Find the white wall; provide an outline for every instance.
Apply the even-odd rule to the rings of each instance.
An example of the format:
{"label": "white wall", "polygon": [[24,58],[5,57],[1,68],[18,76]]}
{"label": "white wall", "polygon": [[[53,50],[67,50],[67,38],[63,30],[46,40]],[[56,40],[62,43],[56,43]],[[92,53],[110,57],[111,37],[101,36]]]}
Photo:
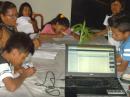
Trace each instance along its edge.
{"label": "white wall", "polygon": [[[55,17],[58,13],[62,13],[67,17],[70,19],[71,13],[71,0],[10,0],[8,1],[14,2],[17,6],[18,10],[20,8],[18,7],[22,4],[20,3],[26,2],[30,3],[32,7],[34,12],[40,13],[43,14],[45,21],[46,22],[50,21],[51,19]],[[2,0],[0,1],[4,1],[6,0]]]}

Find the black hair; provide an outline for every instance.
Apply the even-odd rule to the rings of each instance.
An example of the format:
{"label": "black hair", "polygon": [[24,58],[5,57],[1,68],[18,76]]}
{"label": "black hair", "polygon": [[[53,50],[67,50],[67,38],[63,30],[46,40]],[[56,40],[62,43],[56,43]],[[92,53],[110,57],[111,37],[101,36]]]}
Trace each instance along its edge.
{"label": "black hair", "polygon": [[25,2],[20,6],[19,11],[19,17],[23,16],[23,13],[24,7],[29,7],[30,11],[30,16],[28,17],[32,18],[32,14],[33,14],[32,8],[30,4],[26,2]]}
{"label": "black hair", "polygon": [[115,2],[119,2],[120,3],[123,10],[125,9],[125,2],[122,0],[111,0],[110,3],[111,4]]}
{"label": "black hair", "polygon": [[69,27],[70,25],[68,18],[61,14],[58,14],[55,18],[48,23],[46,24],[56,24],[57,23],[66,27]]}
{"label": "black hair", "polygon": [[[1,0],[0,5],[0,14],[1,14],[5,15],[9,9],[16,8],[15,4],[9,1],[6,1],[2,2]],[[4,24],[0,16],[0,29],[4,27],[7,31],[8,29],[9,34],[12,35],[14,33],[15,29],[13,26],[11,26]]]}
{"label": "black hair", "polygon": [[1,0],[0,2],[0,13],[1,11],[1,7],[3,2]]}
{"label": "black hair", "polygon": [[124,32],[124,33],[128,31],[130,31],[130,16],[128,15],[122,14],[118,14],[116,15],[115,15],[108,19],[108,23],[110,27],[112,27],[117,28],[120,32]]}
{"label": "black hair", "polygon": [[[0,9],[0,14],[6,15],[5,14],[7,13],[8,9],[16,8],[15,4],[12,4],[14,3],[7,1],[3,1],[5,2],[1,2]],[[1,25],[4,25],[2,24],[3,22],[1,18],[0,16],[0,30],[2,27]]]}
{"label": "black hair", "polygon": [[7,1],[3,2],[2,1],[1,7],[0,14],[4,14],[5,15],[7,13],[8,9],[15,8],[16,8],[15,4],[11,2]]}
{"label": "black hair", "polygon": [[30,35],[25,34],[27,33],[22,32],[18,32],[14,34],[8,39],[8,40],[3,50],[3,53],[5,51],[9,52],[8,53],[12,51],[12,49],[18,49],[20,52],[25,53],[31,53],[33,56],[34,52],[34,46],[33,42],[29,36]]}
{"label": "black hair", "polygon": [[109,13],[107,14],[111,15],[112,14],[111,9],[111,7],[112,3],[116,2],[116,1],[120,3],[121,5],[121,12],[119,13],[124,13],[125,6],[125,2],[122,0],[110,0],[109,6],[108,7]]}

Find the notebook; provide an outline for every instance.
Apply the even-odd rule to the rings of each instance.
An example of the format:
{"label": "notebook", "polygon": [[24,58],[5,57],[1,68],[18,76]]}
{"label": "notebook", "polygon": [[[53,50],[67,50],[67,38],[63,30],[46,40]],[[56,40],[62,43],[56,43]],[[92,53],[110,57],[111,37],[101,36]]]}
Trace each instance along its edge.
{"label": "notebook", "polygon": [[65,72],[66,70],[65,81],[65,87],[66,85],[65,92],[65,96],[68,97],[93,97],[99,95],[97,96],[103,97],[101,96],[105,97],[109,96],[110,97],[127,97],[125,92],[120,83],[117,77],[116,70],[115,51],[116,53],[115,48],[114,46],[106,45],[76,45],[68,44],[70,45],[66,45],[66,67]]}

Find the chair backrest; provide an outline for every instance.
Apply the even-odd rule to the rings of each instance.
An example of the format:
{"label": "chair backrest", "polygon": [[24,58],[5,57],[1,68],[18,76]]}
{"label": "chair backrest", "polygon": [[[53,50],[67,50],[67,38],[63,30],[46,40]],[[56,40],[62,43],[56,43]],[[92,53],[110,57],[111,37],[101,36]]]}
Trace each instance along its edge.
{"label": "chair backrest", "polygon": [[[37,21],[38,21],[37,18],[40,17],[40,26],[39,31],[41,31],[43,27],[44,22],[44,18],[42,14],[39,14],[35,13],[34,15],[33,13],[33,18]],[[39,24],[39,23],[38,22],[38,24]]]}

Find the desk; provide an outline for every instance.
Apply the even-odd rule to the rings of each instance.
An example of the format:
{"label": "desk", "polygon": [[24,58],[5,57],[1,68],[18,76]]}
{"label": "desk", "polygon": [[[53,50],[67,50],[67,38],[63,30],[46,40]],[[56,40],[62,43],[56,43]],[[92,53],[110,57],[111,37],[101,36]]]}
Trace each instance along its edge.
{"label": "desk", "polygon": [[[49,95],[45,92],[45,88],[42,86],[38,86],[34,84],[37,83],[43,83],[43,81],[45,78],[46,72],[49,71],[53,71],[55,73],[56,79],[56,85],[54,86],[60,87],[64,87],[65,85],[64,80],[60,80],[65,78],[65,48],[63,47],[64,45],[59,44],[59,48],[54,48],[55,44],[56,46],[57,44],[50,42],[52,43],[44,43],[42,48],[36,51],[41,51],[47,52],[49,56],[50,53],[56,54],[56,56],[53,56],[54,58],[37,58],[33,56],[32,59],[32,63],[33,61],[35,68],[36,66],[37,72],[33,76],[25,80],[22,86],[17,90],[13,93],[6,91],[6,89],[4,88],[0,88],[0,97],[55,97],[50,95]],[[107,44],[107,41],[102,37],[98,38],[97,38],[96,42],[92,41],[87,44]],[[61,94],[57,97],[64,97],[64,89],[59,89]],[[125,88],[125,90],[127,90],[128,84],[126,84],[122,83],[122,84]],[[50,84],[48,80],[47,82],[48,86]],[[78,41],[71,41],[76,43]],[[52,47],[50,46],[53,45]]]}
{"label": "desk", "polygon": [[[65,75],[64,71],[65,61],[65,56],[64,56],[65,54],[64,49],[48,49],[44,48],[46,49],[40,49],[40,51],[55,52],[57,52],[55,59],[47,59],[33,58],[32,56],[32,60],[34,64],[34,67],[36,67],[37,71],[32,77],[26,79],[20,88],[13,93],[9,92],[4,88],[0,88],[0,97],[53,97],[55,96],[51,96],[46,93],[45,92],[45,88],[42,86],[38,86],[34,84],[37,83],[43,83],[43,81],[45,78],[46,73],[47,71],[51,71],[55,73],[56,79],[56,86],[59,87],[65,87],[64,84],[65,86],[64,80],[60,80],[60,79],[64,79],[64,75]],[[64,97],[64,89],[60,89],[60,93],[61,93],[59,97]],[[48,86],[50,84],[47,80],[48,84],[47,82]],[[60,61],[59,59],[60,57]]]}

